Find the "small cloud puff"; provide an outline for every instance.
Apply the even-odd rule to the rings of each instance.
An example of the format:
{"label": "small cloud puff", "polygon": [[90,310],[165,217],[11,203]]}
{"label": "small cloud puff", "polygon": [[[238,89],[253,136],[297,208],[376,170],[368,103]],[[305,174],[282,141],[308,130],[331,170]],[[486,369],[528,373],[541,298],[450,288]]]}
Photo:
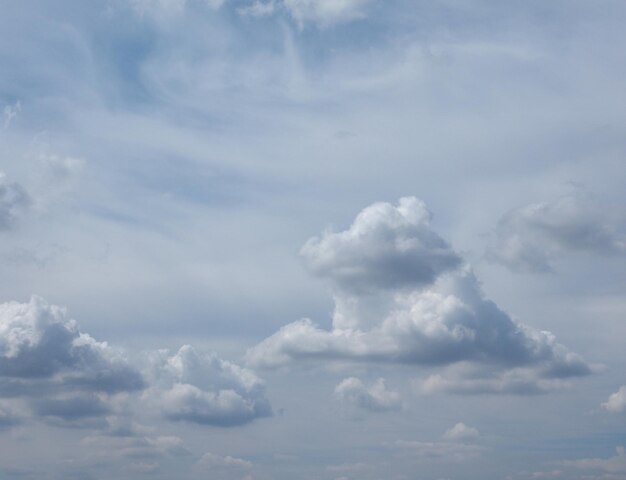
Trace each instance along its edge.
{"label": "small cloud puff", "polygon": [[443,435],[443,439],[450,441],[465,441],[477,439],[480,436],[479,432],[476,428],[470,427],[461,422],[460,422],[455,425],[446,431]]}
{"label": "small cloud puff", "polygon": [[487,258],[518,272],[543,273],[553,271],[553,262],[560,256],[567,252],[584,251],[604,255],[626,254],[626,236],[618,224],[625,219],[614,218],[603,208],[586,195],[567,195],[552,202],[530,204],[513,210],[504,215],[499,221],[495,231],[495,242],[487,251]]}
{"label": "small cloud puff", "polygon": [[350,377],[345,379],[337,385],[334,392],[336,397],[341,401],[358,408],[372,412],[381,412],[399,410],[403,407],[402,398],[398,392],[387,390],[384,379],[380,378],[370,385],[366,385],[359,379],[354,377]]}
{"label": "small cloud puff", "polygon": [[[159,378],[152,389],[157,391],[156,395],[158,406],[164,416],[172,421],[186,421],[199,424],[225,427],[246,424],[258,418],[272,416],[271,406],[264,395],[264,384],[253,372],[226,361],[220,359],[213,355],[200,355],[191,346],[185,345],[175,354],[169,357],[161,358],[158,374]],[[146,397],[151,398],[155,391],[146,392]]]}
{"label": "small cloud puff", "polygon": [[610,412],[617,413],[626,411],[626,385],[620,387],[618,391],[610,395],[606,403],[602,403],[602,407],[606,410]]}

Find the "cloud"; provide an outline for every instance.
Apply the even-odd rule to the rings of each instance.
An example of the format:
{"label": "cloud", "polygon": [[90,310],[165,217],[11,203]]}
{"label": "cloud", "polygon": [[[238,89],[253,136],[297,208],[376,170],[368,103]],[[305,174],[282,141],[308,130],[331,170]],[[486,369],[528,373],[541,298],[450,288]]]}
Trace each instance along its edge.
{"label": "cloud", "polygon": [[21,423],[22,421],[21,417],[16,413],[8,406],[0,402],[0,431],[10,428],[17,425]]}
{"label": "cloud", "polygon": [[302,26],[304,23],[313,23],[319,26],[324,27],[356,20],[365,17],[365,10],[371,0],[283,0],[284,5],[295,21]]}
{"label": "cloud", "polygon": [[4,172],[0,172],[0,231],[6,231],[12,229],[21,217],[27,210],[30,206],[32,202],[31,198],[27,191],[18,183],[9,180]]}
{"label": "cloud", "polygon": [[443,435],[443,439],[450,441],[462,441],[473,440],[479,437],[479,432],[476,428],[470,427],[460,422],[455,425],[446,431]]}
{"label": "cloud", "polygon": [[146,393],[147,398],[158,394],[158,407],[166,418],[175,421],[185,421],[199,424],[226,427],[245,424],[258,418],[272,416],[271,406],[264,395],[264,384],[253,372],[226,361],[220,359],[214,355],[200,355],[191,347],[185,344],[175,355],[161,359],[159,378],[153,390]]}
{"label": "cloud", "polygon": [[5,130],[9,128],[10,125],[13,120],[21,111],[21,103],[18,99],[13,105],[5,105],[3,109],[3,114],[4,118],[3,127]]}
{"label": "cloud", "polygon": [[80,426],[105,426],[104,416],[116,414],[116,396],[141,390],[146,386],[143,376],[120,352],[80,331],[76,322],[67,317],[66,309],[49,304],[39,297],[33,296],[28,303],[10,302],[0,304],[0,396],[13,398],[25,405],[34,416],[54,424]]}
{"label": "cloud", "polygon": [[380,378],[370,385],[366,385],[359,379],[354,377],[350,377],[345,379],[337,385],[334,392],[336,397],[341,401],[359,408],[373,412],[380,412],[398,410],[402,409],[402,398],[398,392],[387,390],[384,379]]}
{"label": "cloud", "polygon": [[275,2],[273,0],[269,0],[264,2],[257,0],[245,6],[237,8],[237,11],[240,15],[254,17],[263,17],[268,16],[274,13],[276,6]]}
{"label": "cloud", "polygon": [[[472,395],[497,394],[524,395],[534,395],[547,393],[551,391],[569,387],[568,376],[560,376],[552,374],[539,366],[523,367],[504,369],[486,365],[478,365],[462,362],[446,368],[440,373],[430,375],[423,381],[417,383],[419,392],[427,394],[442,392],[451,394]],[[581,365],[580,375],[601,370],[598,366]]]}
{"label": "cloud", "polygon": [[499,221],[495,231],[495,243],[487,250],[487,258],[518,272],[542,273],[552,271],[554,261],[562,255],[569,252],[587,252],[602,255],[614,255],[626,253],[626,235],[623,227],[618,224],[624,220],[614,217],[589,197],[578,194],[565,196],[554,201],[527,205],[513,210],[504,215]]}
{"label": "cloud", "polygon": [[602,403],[602,408],[610,412],[618,413],[626,410],[626,385],[620,387],[618,391],[610,395],[606,403]]}
{"label": "cloud", "polygon": [[199,459],[193,467],[193,470],[200,475],[207,475],[218,480],[233,480],[238,479],[242,480],[251,479],[250,472],[253,466],[252,462],[248,461],[244,459],[230,456],[225,456],[210,452],[207,452]]}
{"label": "cloud", "polygon": [[396,448],[410,452],[410,455],[415,458],[447,461],[462,462],[479,456],[485,451],[485,447],[477,445],[454,442],[431,442],[398,440],[394,443]]}
{"label": "cloud", "polygon": [[32,296],[28,303],[10,302],[0,304],[0,379],[11,379],[34,382],[41,380],[47,380],[63,386],[89,391],[109,393],[138,390],[144,387],[144,382],[140,373],[129,364],[121,354],[102,342],[98,342],[87,334],[80,331],[76,322],[68,317],[65,309],[48,303],[40,297]]}
{"label": "cloud", "polygon": [[616,455],[608,458],[588,458],[576,460],[569,460],[562,462],[566,466],[573,467],[578,469],[596,471],[607,472],[611,474],[621,474],[626,475],[626,449],[622,446],[618,446],[616,449]]}
{"label": "cloud", "polygon": [[309,270],[317,276],[330,279],[334,285],[348,292],[364,292],[421,286],[431,284],[438,276],[459,266],[462,260],[439,235],[432,230],[430,223],[432,216],[423,202],[413,197],[401,198],[397,206],[386,203],[375,203],[359,213],[349,229],[338,233],[326,232],[320,237],[311,238],[302,248],[300,252]]}
{"label": "cloud", "polygon": [[[335,309],[332,330],[322,329],[306,318],[285,326],[247,352],[246,359],[251,366],[274,367],[287,364],[294,360],[316,359],[323,360],[344,359],[358,361],[391,362],[432,366],[447,366],[463,363],[477,365],[506,380],[517,372],[527,372],[527,380],[534,384],[548,385],[552,381],[591,374],[592,368],[582,358],[557,342],[551,333],[535,329],[514,320],[483,294],[478,281],[468,266],[459,266],[459,257],[429,226],[430,215],[420,200],[405,197],[397,207],[381,202],[363,210],[349,229],[339,233],[329,233],[307,242],[302,252],[314,272],[330,278],[335,287]],[[502,387],[502,392],[513,393],[512,389]]]}

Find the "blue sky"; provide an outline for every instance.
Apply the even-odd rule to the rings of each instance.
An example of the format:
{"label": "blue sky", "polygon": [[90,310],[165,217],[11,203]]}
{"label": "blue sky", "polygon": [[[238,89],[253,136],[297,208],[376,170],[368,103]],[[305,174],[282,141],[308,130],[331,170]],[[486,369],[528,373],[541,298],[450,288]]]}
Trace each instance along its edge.
{"label": "blue sky", "polygon": [[626,479],[626,385],[623,340],[626,336],[626,148],[625,35],[626,5],[619,1],[343,0],[36,0],[1,4],[0,27],[0,479],[203,479],[427,480]]}

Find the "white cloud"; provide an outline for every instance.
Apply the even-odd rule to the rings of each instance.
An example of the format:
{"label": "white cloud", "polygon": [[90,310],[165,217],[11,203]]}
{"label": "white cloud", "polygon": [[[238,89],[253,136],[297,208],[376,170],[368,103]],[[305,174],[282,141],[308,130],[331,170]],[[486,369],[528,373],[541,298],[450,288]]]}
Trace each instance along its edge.
{"label": "white cloud", "polygon": [[283,0],[285,6],[291,15],[301,26],[306,23],[314,23],[321,26],[327,26],[356,20],[364,17],[366,8],[371,0]]}
{"label": "white cloud", "polygon": [[35,384],[44,380],[50,380],[52,385],[60,385],[88,391],[111,393],[123,391],[131,391],[143,388],[144,382],[138,371],[131,366],[121,354],[110,347],[106,343],[97,341],[87,334],[80,331],[76,322],[68,317],[65,309],[48,303],[40,297],[32,296],[28,303],[10,302],[0,304],[0,379],[5,380],[15,379],[22,381],[22,385]]}
{"label": "white cloud", "polygon": [[401,198],[397,206],[382,202],[373,204],[360,212],[350,227],[346,230],[338,233],[326,232],[320,237],[314,237],[307,241],[300,252],[311,272],[321,277],[329,278],[337,287],[349,292],[367,292],[430,285],[441,273],[455,269],[461,262],[460,258],[430,226],[432,216],[423,202],[413,197]]}
{"label": "white cloud", "polygon": [[[429,213],[417,199],[403,199],[397,208],[387,204],[376,204],[363,210],[348,230],[338,233],[328,233],[307,243],[302,251],[315,272],[331,278],[336,287],[332,330],[323,330],[307,319],[291,323],[247,352],[247,360],[252,366],[271,367],[287,364],[296,359],[343,359],[445,366],[466,363],[490,370],[487,383],[502,382],[500,386],[480,385],[479,389],[490,389],[492,393],[515,393],[515,388],[521,380],[523,389],[553,387],[566,378],[589,374],[592,370],[581,357],[559,344],[551,333],[537,330],[514,320],[483,295],[478,281],[467,265],[449,271],[460,260],[451,249],[428,225]],[[444,390],[454,388],[451,381],[435,377],[427,382],[432,391],[437,384]],[[474,377],[471,385],[462,385],[458,388],[470,390],[476,387]]]}
{"label": "white cloud", "polygon": [[354,377],[350,377],[345,379],[337,385],[334,392],[336,397],[341,401],[362,409],[374,412],[381,412],[385,411],[398,410],[402,408],[402,399],[399,393],[387,389],[383,378],[379,378],[372,384],[368,386],[359,379]]}
{"label": "white cloud", "polygon": [[15,226],[20,217],[25,213],[30,206],[32,202],[31,198],[27,191],[18,183],[9,180],[4,172],[0,172],[0,231],[8,230]]}
{"label": "white cloud", "polygon": [[0,396],[17,399],[36,417],[53,424],[104,428],[106,424],[105,417],[119,413],[117,397],[143,389],[146,385],[142,374],[128,362],[120,352],[80,331],[76,322],[68,318],[64,308],[48,304],[41,298],[33,296],[28,303],[9,302],[0,304]]}
{"label": "white cloud", "polygon": [[552,270],[554,261],[567,252],[584,251],[603,255],[626,254],[626,234],[623,223],[624,219],[611,214],[587,196],[579,194],[561,197],[555,201],[527,205],[510,211],[499,220],[495,233],[495,243],[487,250],[487,257],[516,271],[527,272],[548,272]]}
{"label": "white cloud", "polygon": [[620,387],[618,391],[610,395],[606,403],[602,403],[602,407],[607,411],[616,413],[626,411],[626,385]]}
{"label": "white cloud", "polygon": [[460,422],[455,425],[446,431],[443,435],[443,439],[450,441],[464,441],[471,440],[475,439],[479,437],[479,432],[476,428],[470,427],[461,422]]}
{"label": "white cloud", "polygon": [[153,389],[145,393],[146,398],[157,397],[158,407],[166,418],[176,421],[183,421],[224,427],[244,424],[258,418],[272,415],[270,404],[264,395],[264,384],[253,372],[226,361],[220,359],[213,355],[200,355],[192,347],[185,345],[173,356],[162,358],[158,373],[159,377]]}

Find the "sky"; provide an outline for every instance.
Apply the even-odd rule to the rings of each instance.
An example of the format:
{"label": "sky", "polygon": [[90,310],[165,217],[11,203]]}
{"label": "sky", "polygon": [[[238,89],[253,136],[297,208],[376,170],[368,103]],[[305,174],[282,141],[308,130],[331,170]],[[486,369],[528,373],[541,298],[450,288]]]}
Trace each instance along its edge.
{"label": "sky", "polygon": [[1,0],[0,19],[0,480],[34,479],[329,480],[626,480],[626,151],[626,3],[616,0],[27,0]]}

